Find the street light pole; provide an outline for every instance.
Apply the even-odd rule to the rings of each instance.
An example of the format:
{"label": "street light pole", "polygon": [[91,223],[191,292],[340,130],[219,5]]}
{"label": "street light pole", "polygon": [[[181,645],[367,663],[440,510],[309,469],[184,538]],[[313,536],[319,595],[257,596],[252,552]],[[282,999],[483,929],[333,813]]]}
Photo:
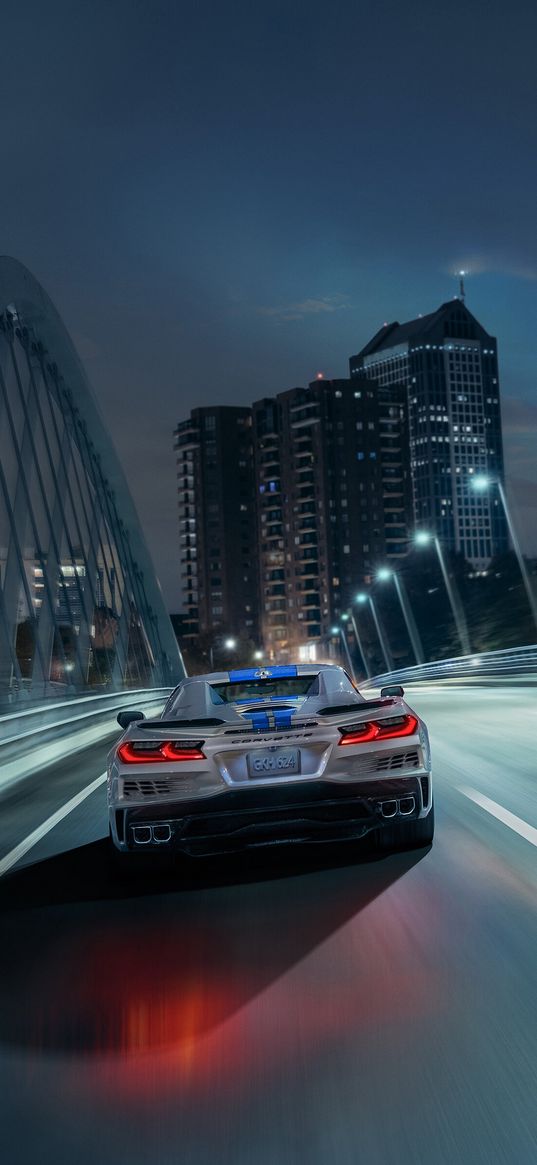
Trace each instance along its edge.
{"label": "street light pole", "polygon": [[395,586],[398,596],[417,664],[422,664],[425,662],[422,644],[405,588],[403,580],[394,571],[394,580]]}
{"label": "street light pole", "polygon": [[367,679],[371,678],[371,674],[369,667],[360,634],[359,633],[356,619],[351,608],[350,615],[354,634],[357,646],[360,653]]}
{"label": "street light pole", "polygon": [[388,645],[387,639],[381,626],[374,601],[371,595],[368,595],[369,602],[378,637],[382,652],[384,656],[387,672],[393,671],[393,663]]}
{"label": "street light pole", "polygon": [[498,478],[490,478],[484,475],[477,475],[471,479],[473,487],[478,490],[487,490],[492,484],[497,486],[514,551],[519,567],[534,622],[537,627],[537,602],[531,579],[528,572],[516,530],[511,515],[502,481]]}
{"label": "street light pole", "polygon": [[367,601],[370,607],[384,661],[387,673],[393,671],[393,663],[386,636],[381,626],[380,620],[377,613],[376,606],[372,597],[369,593],[362,593],[356,596],[356,601],[362,603]]}
{"label": "street light pole", "polygon": [[337,635],[339,634],[342,640],[349,669],[352,680],[355,681],[355,676],[347,639],[344,628],[339,625],[332,628],[332,634]]}
{"label": "street light pole", "polygon": [[445,584],[450,600],[459,637],[463,651],[463,655],[470,655],[471,649],[466,619],[458,592],[453,581],[449,576],[443,553],[438,537],[435,534],[433,539],[440,564]]}
{"label": "street light pole", "polygon": [[535,625],[537,626],[537,604],[534,590],[523,555],[516,530],[514,526],[508,505],[506,496],[502,482],[498,478],[496,484],[497,484],[500,497],[504,511],[511,539],[522,577],[529,603]]}
{"label": "street light pole", "polygon": [[403,581],[399,576],[397,571],[393,571],[386,568],[382,568],[378,572],[377,577],[380,581],[384,581],[388,579],[393,579],[408,634],[415,657],[416,663],[420,664],[424,663],[424,656],[421,641]]}
{"label": "street light pole", "polygon": [[432,541],[435,547],[440,566],[443,579],[450,603],[463,655],[469,655],[471,651],[469,636],[464,612],[458,592],[454,582],[449,576],[441,545],[437,536],[426,531],[418,531],[415,537],[416,544],[423,545]]}
{"label": "street light pole", "polygon": [[[237,640],[233,637],[227,637],[223,642],[221,638],[217,638],[216,645],[221,653],[223,647],[226,652],[233,652],[237,646]],[[208,652],[211,670],[214,671],[214,642],[210,644]]]}

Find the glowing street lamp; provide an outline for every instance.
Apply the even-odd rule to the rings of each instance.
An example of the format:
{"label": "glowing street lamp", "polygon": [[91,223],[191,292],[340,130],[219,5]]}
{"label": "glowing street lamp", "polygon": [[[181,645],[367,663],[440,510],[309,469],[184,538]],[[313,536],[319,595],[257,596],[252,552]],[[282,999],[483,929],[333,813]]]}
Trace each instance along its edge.
{"label": "glowing street lamp", "polygon": [[523,581],[534,622],[537,627],[537,604],[533,586],[527,568],[510,511],[502,481],[498,478],[482,474],[477,474],[471,478],[471,487],[480,492],[486,492],[493,486],[497,486],[498,492],[505,516],[511,540]]}
{"label": "glowing street lamp", "polygon": [[381,582],[388,581],[393,579],[408,634],[410,640],[417,664],[424,664],[424,659],[423,650],[419,634],[404,585],[403,581],[396,572],[382,566],[377,572],[376,577]]}
{"label": "glowing street lamp", "polygon": [[369,603],[370,608],[379,641],[387,672],[393,671],[393,663],[385,634],[382,628],[373,598],[369,593],[361,592],[355,596],[356,603],[361,604]]}
{"label": "glowing street lamp", "polygon": [[436,534],[423,530],[418,530],[414,536],[415,543],[419,546],[424,546],[433,542],[436,551],[458,634],[461,645],[463,655],[469,655],[471,650],[466,621],[461,602],[453,580],[450,579],[439,539]]}
{"label": "glowing street lamp", "polygon": [[211,671],[214,671],[214,665],[215,647],[221,652],[222,647],[227,651],[234,651],[237,646],[237,640],[233,637],[229,637],[224,640],[217,639],[216,642],[211,644],[208,651]]}

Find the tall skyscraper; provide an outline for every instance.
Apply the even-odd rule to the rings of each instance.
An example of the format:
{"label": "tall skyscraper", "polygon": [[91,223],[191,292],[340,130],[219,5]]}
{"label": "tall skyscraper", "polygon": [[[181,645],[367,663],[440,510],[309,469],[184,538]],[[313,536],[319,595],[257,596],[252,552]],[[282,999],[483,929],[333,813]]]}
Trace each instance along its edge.
{"label": "tall skyscraper", "polygon": [[330,380],[320,376],[306,388],[299,387],[256,402],[251,409],[222,406],[195,409],[175,430],[180,529],[181,591],[185,643],[201,634],[213,639],[228,635],[247,637],[263,644],[272,658],[293,658],[329,637],[331,626],[348,607],[356,591],[370,580],[377,566],[402,557],[407,552],[410,510],[406,390],[398,384],[380,388],[363,374],[350,379]]}
{"label": "tall skyscraper", "polygon": [[437,311],[401,325],[397,322],[385,325],[357,355],[350,358],[351,378],[365,376],[375,380],[382,390],[401,383],[407,389],[414,518],[417,526],[433,530],[449,548],[463,554],[476,571],[485,570],[493,557],[508,548],[507,530],[497,491],[480,492],[472,487],[472,477],[480,473],[503,481],[503,457],[496,340],[478,322],[460,298],[442,304]]}
{"label": "tall skyscraper", "polygon": [[177,466],[180,536],[181,600],[185,618],[185,642],[201,634],[216,639],[220,636],[230,635],[258,639],[256,526],[251,409],[227,406],[195,408],[188,418],[179,424],[174,434]]}
{"label": "tall skyscraper", "polygon": [[330,634],[331,623],[348,607],[357,588],[369,580],[376,565],[406,553],[408,532],[408,490],[409,474],[405,408],[400,388],[379,391],[364,375],[348,380],[317,379],[306,388],[296,388],[253,404],[253,425],[258,518],[260,617],[263,643],[272,655],[293,657]]}

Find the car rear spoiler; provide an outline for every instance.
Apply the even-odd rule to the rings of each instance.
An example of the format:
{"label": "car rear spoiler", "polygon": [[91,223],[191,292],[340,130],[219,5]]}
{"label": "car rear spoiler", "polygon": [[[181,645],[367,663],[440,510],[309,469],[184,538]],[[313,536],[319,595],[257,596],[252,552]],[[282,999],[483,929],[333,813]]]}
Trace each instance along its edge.
{"label": "car rear spoiler", "polygon": [[334,715],[355,714],[358,710],[367,716],[370,709],[377,709],[386,707],[392,705],[397,702],[395,698],[379,698],[370,701],[366,700],[357,704],[353,702],[349,704],[330,705],[318,710],[317,715],[324,716]]}
{"label": "car rear spoiler", "polygon": [[175,727],[206,727],[229,723],[235,724],[242,723],[241,718],[235,710],[233,705],[227,704],[220,698],[211,683],[204,679],[198,679],[194,678],[184,681],[169,715],[159,721]]}
{"label": "car rear spoiler", "polygon": [[[321,670],[318,674],[310,692],[301,707],[300,712],[301,717],[306,717],[310,715],[325,715],[336,714],[344,708],[350,711],[357,711],[367,704],[366,698],[353,688],[349,679],[338,668]],[[322,701],[323,707],[319,712],[319,705]]]}

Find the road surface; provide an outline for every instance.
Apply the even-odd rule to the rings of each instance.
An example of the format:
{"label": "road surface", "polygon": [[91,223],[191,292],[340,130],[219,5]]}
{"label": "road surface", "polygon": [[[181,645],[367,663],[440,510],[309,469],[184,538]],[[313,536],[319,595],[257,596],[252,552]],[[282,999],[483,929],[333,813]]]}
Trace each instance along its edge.
{"label": "road surface", "polygon": [[[104,772],[104,745],[28,782],[2,801],[0,832],[0,1158],[8,1165],[117,1165],[401,1165],[534,1165],[537,1161],[537,688],[444,689],[440,686],[408,696],[430,725],[434,759],[437,835],[432,849],[378,859],[366,845],[283,851],[206,861],[173,876],[123,880],[108,867],[104,783],[60,815],[61,808]],[[37,843],[17,849],[28,836]]]}

